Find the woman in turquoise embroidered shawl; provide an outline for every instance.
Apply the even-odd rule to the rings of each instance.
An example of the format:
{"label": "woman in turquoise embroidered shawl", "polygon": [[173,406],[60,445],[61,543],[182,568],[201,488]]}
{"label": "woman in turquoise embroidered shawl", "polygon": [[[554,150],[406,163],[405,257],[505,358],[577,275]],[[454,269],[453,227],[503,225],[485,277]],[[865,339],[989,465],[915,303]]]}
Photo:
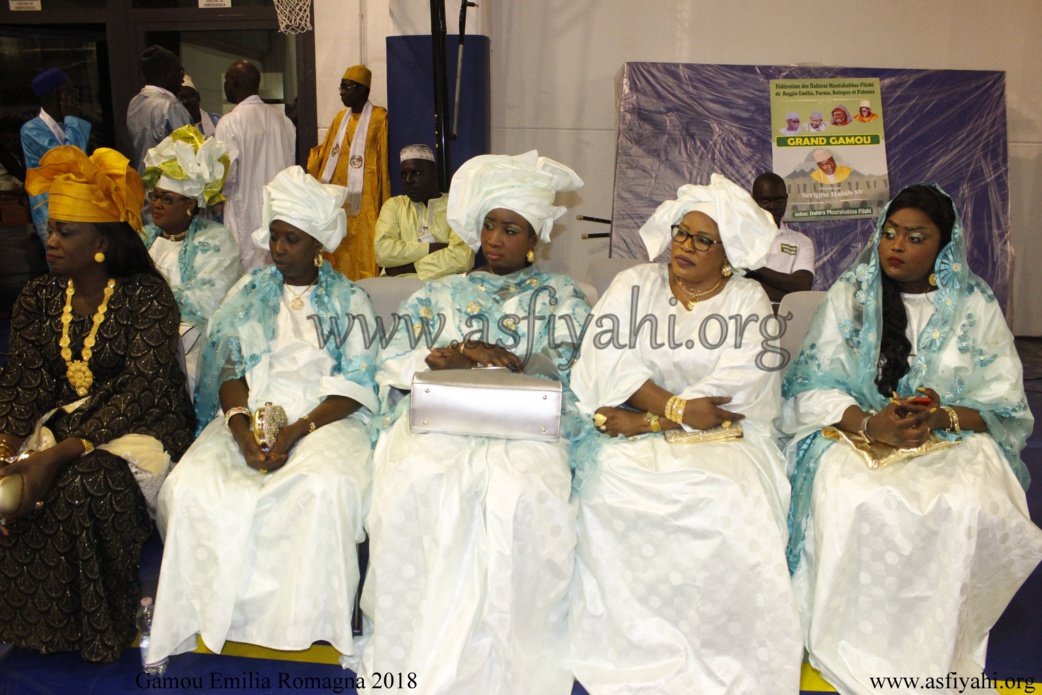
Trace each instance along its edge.
{"label": "woman in turquoise embroidered shawl", "polygon": [[[880,216],[875,233],[857,261],[831,288],[784,380],[783,426],[795,436],[787,452],[794,465],[789,552],[810,661],[842,694],[874,694],[870,677],[956,672],[972,677],[983,672],[988,632],[1042,555],[1042,532],[1029,520],[1024,491],[1029,479],[1020,455],[1033,421],[1024,396],[1021,365],[1001,311],[990,289],[967,265],[963,227],[950,198],[935,186],[915,185],[900,192]],[[879,469],[869,469],[848,445],[821,434],[829,426],[898,448],[918,447],[933,439],[959,442]]]}
{"label": "woman in turquoise embroidered shawl", "polygon": [[242,273],[237,244],[229,231],[221,225],[200,216],[201,211],[226,199],[221,193],[228,168],[228,158],[225,144],[210,138],[205,140],[193,126],[183,126],[146,153],[143,180],[150,193],[149,205],[153,222],[145,226],[146,245],[154,262],[171,287],[181,312],[181,340],[190,392],[194,392],[198,380],[206,325],[229,290]]}
{"label": "woman in turquoise embroidered shawl", "polygon": [[[571,481],[567,444],[410,431],[408,395],[392,410],[387,409],[374,457],[373,494],[367,522],[372,552],[361,603],[369,628],[361,663],[347,662],[371,685],[374,672],[414,674],[424,693],[478,693],[564,695],[572,691],[573,679],[566,660],[566,596],[573,566],[576,509],[570,498]],[[473,272],[431,281],[401,306],[402,325],[383,352],[377,380],[386,399],[409,390],[415,372],[489,365],[542,373],[562,381],[566,394],[571,359],[589,309],[584,295],[569,278],[539,270],[532,262],[537,241],[548,242],[552,221],[566,210],[552,205],[555,191],[576,189],[582,183],[571,169],[531,152],[515,157],[485,155],[465,163],[453,178],[448,205],[449,223],[473,249],[480,244],[489,265]]]}
{"label": "woman in turquoise embroidered shawl", "polygon": [[[359,575],[355,544],[363,540],[362,515],[368,493],[371,446],[367,425],[370,413],[378,410],[374,383],[375,347],[349,325],[374,321],[371,303],[362,290],[322,262],[321,250],[335,248],[346,232],[345,188],[320,184],[296,166],[279,173],[265,188],[264,227],[254,232],[254,243],[269,247],[275,265],[255,270],[236,285],[210,322],[196,407],[202,432],[164,485],[156,510],[165,545],[150,646],[151,661],[194,648],[199,637],[218,654],[227,639],[283,650],[301,650],[322,639],[345,655],[354,651],[351,618]],[[288,420],[268,447],[252,434],[251,415],[267,403],[283,406]]]}

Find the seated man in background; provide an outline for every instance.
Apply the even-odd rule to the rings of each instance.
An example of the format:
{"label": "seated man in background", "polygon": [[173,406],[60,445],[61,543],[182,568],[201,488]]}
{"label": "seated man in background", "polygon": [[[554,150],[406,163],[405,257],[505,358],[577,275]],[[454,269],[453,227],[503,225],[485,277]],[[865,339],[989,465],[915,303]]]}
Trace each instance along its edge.
{"label": "seated man in background", "polygon": [[375,230],[374,246],[377,263],[384,269],[382,274],[393,276],[413,276],[425,281],[451,274],[464,273],[473,267],[474,251],[450,228],[446,218],[447,196],[439,190],[437,169],[433,152],[429,146],[420,144],[402,148],[400,156],[400,173],[406,194],[388,199],[382,206]]}
{"label": "seated man in background", "polygon": [[754,271],[747,271],[746,277],[756,280],[762,285],[776,310],[781,298],[790,292],[810,290],[813,284],[814,258],[813,240],[781,223],[787,207],[787,190],[784,180],[772,171],[759,175],[754,181],[751,192],[753,198],[760,207],[772,214],[779,231],[773,242],[764,267]]}

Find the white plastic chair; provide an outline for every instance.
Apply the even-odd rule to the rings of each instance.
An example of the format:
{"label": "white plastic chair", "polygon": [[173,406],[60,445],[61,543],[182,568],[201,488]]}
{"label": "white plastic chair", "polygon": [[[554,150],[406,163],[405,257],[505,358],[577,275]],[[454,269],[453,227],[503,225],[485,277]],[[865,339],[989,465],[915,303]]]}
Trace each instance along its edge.
{"label": "white plastic chair", "polygon": [[590,261],[584,270],[582,282],[592,285],[596,291],[598,297],[603,296],[613,280],[618,273],[631,267],[648,262],[641,259],[627,258],[608,258]]}
{"label": "white plastic chair", "polygon": [[786,316],[791,313],[792,318],[787,320],[785,332],[779,340],[779,346],[788,351],[791,360],[797,357],[815,312],[828,292],[814,290],[793,292],[783,296],[778,309],[778,316]]}
{"label": "white plastic chair", "polygon": [[392,315],[397,312],[402,302],[407,299],[424,285],[423,281],[414,277],[396,277],[385,276],[360,279],[355,283],[361,287],[367,292],[373,304],[376,315],[381,318],[385,327],[389,327],[393,325]]}

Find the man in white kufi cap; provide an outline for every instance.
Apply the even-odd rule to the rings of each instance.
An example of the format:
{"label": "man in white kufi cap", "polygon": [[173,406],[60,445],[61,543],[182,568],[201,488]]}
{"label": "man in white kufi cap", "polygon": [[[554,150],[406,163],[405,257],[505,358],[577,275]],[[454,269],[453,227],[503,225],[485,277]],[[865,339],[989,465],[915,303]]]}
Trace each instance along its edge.
{"label": "man in white kufi cap", "polygon": [[383,204],[376,226],[374,245],[377,263],[382,268],[381,275],[417,277],[425,281],[456,273],[467,272],[473,265],[474,253],[450,227],[446,218],[447,196],[439,190],[437,167],[432,149],[425,144],[409,145],[401,150],[399,171],[406,194],[390,198]]}

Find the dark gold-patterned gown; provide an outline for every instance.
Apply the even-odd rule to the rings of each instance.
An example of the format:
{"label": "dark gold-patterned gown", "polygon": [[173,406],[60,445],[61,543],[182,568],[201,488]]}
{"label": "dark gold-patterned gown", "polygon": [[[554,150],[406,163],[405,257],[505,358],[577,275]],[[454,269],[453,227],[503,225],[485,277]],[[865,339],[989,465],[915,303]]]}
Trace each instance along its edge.
{"label": "dark gold-patterned gown", "polygon": [[[144,498],[126,460],[99,449],[63,466],[41,509],[7,526],[11,536],[0,538],[0,642],[45,652],[78,651],[88,661],[115,661],[136,636],[134,617],[140,590],[138,575],[140,552],[153,527]],[[195,418],[177,358],[179,314],[174,297],[165,282],[157,276],[138,274],[123,280],[112,295],[89,364],[95,378],[85,403],[72,413],[55,415],[48,424],[59,442],[68,437],[86,438],[97,446],[129,433],[155,437],[176,462],[191,442]],[[0,374],[0,432],[21,437],[30,435],[37,419],[53,408],[79,400],[68,381],[59,346],[67,277],[45,276],[28,282],[15,305],[11,325],[11,356]],[[92,327],[92,317],[75,316],[69,331],[74,359],[79,359],[83,341]]]}

